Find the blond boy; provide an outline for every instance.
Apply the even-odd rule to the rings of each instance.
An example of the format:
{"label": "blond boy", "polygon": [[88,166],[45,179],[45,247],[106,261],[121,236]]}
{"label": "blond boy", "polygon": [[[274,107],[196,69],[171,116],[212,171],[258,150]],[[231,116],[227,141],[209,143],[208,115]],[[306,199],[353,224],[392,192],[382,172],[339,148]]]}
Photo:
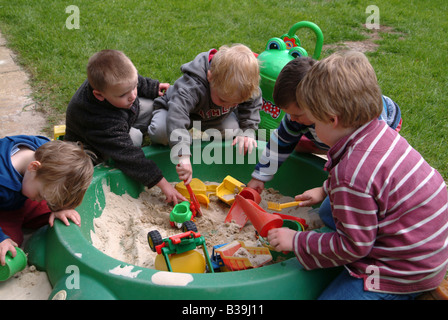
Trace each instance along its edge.
{"label": "blond boy", "polygon": [[323,185],[295,197],[309,205],[319,204],[328,194],[336,228],[335,232],[317,233],[312,231],[298,232],[283,228],[271,230],[268,235],[268,242],[278,250],[294,251],[303,268],[309,269],[345,266],[344,270],[322,294],[320,299],[411,299],[421,292],[436,288],[445,276],[448,259],[448,195],[444,180],[403,137],[378,118],[382,110],[381,93],[374,70],[365,56],[360,53],[350,52],[343,54],[335,54],[315,64],[300,83],[296,92],[297,103],[314,124],[317,136],[330,147],[326,169],[330,175]]}
{"label": "blond boy", "polygon": [[22,226],[29,228],[38,228],[48,223],[52,226],[56,217],[68,225],[71,219],[75,224],[80,225],[80,216],[74,209],[80,204],[93,176],[93,167],[92,160],[79,144],[60,141],[50,141],[46,137],[21,135],[7,137],[0,139],[1,178],[0,183],[0,263],[4,265],[6,252],[11,250],[12,256],[16,254],[15,246],[20,246],[23,240]]}
{"label": "blond boy", "polygon": [[191,139],[188,130],[199,122],[201,131],[213,128],[218,130],[222,133],[228,132],[231,137],[235,137],[233,144],[238,144],[241,152],[251,151],[256,144],[255,137],[255,131],[260,120],[259,111],[262,104],[261,91],[259,87],[259,68],[258,61],[253,53],[247,46],[240,44],[229,46],[221,46],[218,51],[214,49],[199,54],[193,61],[185,64],[180,68],[183,74],[167,92],[165,96],[159,98],[154,101],[154,115],[148,130],[151,140],[156,143],[167,144],[174,150],[180,164],[177,168],[180,180],[184,180],[188,184],[192,176],[190,147]]}

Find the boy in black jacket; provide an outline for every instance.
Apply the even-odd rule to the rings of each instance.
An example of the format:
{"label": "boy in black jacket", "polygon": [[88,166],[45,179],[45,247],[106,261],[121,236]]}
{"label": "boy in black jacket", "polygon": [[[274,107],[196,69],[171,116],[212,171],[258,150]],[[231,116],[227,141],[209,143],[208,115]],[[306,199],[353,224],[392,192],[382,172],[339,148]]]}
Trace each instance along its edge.
{"label": "boy in black jacket", "polygon": [[103,50],[93,55],[89,60],[87,67],[87,74],[88,78],[80,87],[72,98],[67,108],[66,117],[66,131],[64,139],[70,141],[80,141],[97,155],[100,162],[111,158],[114,162],[116,167],[125,174],[150,188],[156,185],[161,188],[166,197],[166,201],[176,203],[186,200],[163,176],[161,171],[153,161],[146,158],[141,148],[142,136],[140,129],[147,128],[152,111],[152,100],[161,95],[169,87],[169,83],[160,83],[156,80],[140,76],[132,62],[123,52],[115,50]]}

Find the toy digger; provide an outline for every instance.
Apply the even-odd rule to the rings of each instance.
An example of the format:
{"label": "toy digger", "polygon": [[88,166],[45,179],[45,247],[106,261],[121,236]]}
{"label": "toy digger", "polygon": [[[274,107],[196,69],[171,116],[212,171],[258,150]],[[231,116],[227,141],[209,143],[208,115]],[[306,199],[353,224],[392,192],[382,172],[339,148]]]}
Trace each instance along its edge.
{"label": "toy digger", "polygon": [[[185,221],[182,227],[183,233],[178,234],[162,239],[159,231],[155,230],[148,232],[148,242],[152,251],[158,253],[155,263],[156,269],[161,270],[165,267],[158,258],[162,255],[165,261],[166,267],[170,272],[177,272],[200,273],[205,271],[204,256],[210,273],[214,273],[206,246],[204,237],[200,235],[194,222],[192,221]],[[184,259],[176,268],[169,259],[174,260],[179,259]],[[202,246],[204,258],[199,252],[195,251],[197,246]]]}

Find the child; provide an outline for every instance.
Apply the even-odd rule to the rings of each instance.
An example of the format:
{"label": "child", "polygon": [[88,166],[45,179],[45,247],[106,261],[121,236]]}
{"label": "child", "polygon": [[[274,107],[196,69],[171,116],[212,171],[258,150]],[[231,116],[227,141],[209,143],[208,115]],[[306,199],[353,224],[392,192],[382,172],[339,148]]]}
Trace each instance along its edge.
{"label": "child", "polygon": [[[299,57],[287,63],[278,76],[273,91],[273,98],[277,106],[287,113],[286,114],[279,126],[272,134],[259,162],[256,166],[248,186],[256,190],[261,193],[264,188],[265,182],[272,180],[278,168],[289,156],[295,150],[301,152],[310,152],[320,154],[324,154],[328,151],[329,147],[322,142],[315,134],[314,125],[304,114],[303,110],[298,107],[296,100],[295,93],[297,86],[306,74],[317,61],[307,57]],[[401,129],[401,112],[399,107],[396,103],[386,96],[382,96],[383,110],[379,118],[387,122],[390,127],[398,131]],[[271,150],[277,150],[276,154],[276,158],[267,158]],[[271,163],[276,160],[275,164]]]}
{"label": "child", "polygon": [[251,151],[256,144],[255,137],[255,131],[260,120],[259,111],[262,104],[261,91],[259,87],[259,68],[258,61],[252,51],[244,45],[237,44],[230,47],[226,46],[220,47],[218,51],[214,49],[201,53],[192,61],[183,65],[181,69],[183,76],[178,79],[173,86],[168,89],[166,95],[154,101],[154,115],[148,130],[152,142],[163,144],[169,144],[175,156],[179,156],[179,163],[177,170],[180,180],[185,180],[187,185],[192,179],[192,169],[190,159],[190,149],[191,138],[188,131],[193,125],[193,121],[200,121],[202,131],[213,128],[223,132],[228,129],[238,133],[232,145],[238,144],[241,152]]}
{"label": "child", "polygon": [[80,216],[74,209],[80,204],[93,176],[93,165],[90,157],[78,144],[59,141],[49,141],[47,137],[19,135],[0,138],[1,177],[0,182],[0,259],[1,265],[5,265],[5,255],[9,250],[14,258],[16,254],[15,247],[20,246],[23,241],[22,226],[35,229],[45,225],[48,221],[52,227],[54,219],[58,218],[68,225],[68,219],[72,220],[75,224],[80,225]]}
{"label": "child", "polygon": [[161,171],[153,161],[146,158],[141,148],[142,134],[140,130],[148,126],[152,110],[152,101],[168,88],[169,84],[140,76],[132,62],[123,52],[114,50],[103,50],[93,55],[89,60],[87,67],[87,79],[76,92],[69,103],[66,114],[66,131],[64,139],[68,141],[80,141],[97,155],[99,162],[110,159],[114,161],[115,166],[125,174],[150,188],[156,185],[161,188],[166,197],[166,201],[175,203],[186,200],[163,176]]}
{"label": "child", "polygon": [[436,288],[446,275],[448,256],[448,195],[444,180],[403,137],[378,118],[382,111],[381,93],[374,70],[363,53],[351,52],[343,54],[334,54],[313,66],[298,86],[296,93],[297,102],[307,116],[315,125],[315,131],[320,140],[330,147],[326,166],[329,176],[322,187],[309,190],[295,197],[309,205],[317,204],[328,194],[336,227],[336,232],[318,233],[313,231],[299,232],[284,228],[270,230],[267,241],[278,250],[293,250],[304,269],[309,269],[345,266],[344,270],[322,294],[320,299],[411,299],[421,292]]}

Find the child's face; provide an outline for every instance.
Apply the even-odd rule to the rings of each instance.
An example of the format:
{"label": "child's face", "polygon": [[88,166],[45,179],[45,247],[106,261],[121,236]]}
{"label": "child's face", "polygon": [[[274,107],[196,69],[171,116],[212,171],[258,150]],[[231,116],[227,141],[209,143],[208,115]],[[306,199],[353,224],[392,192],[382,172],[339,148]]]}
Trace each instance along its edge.
{"label": "child's face", "polygon": [[96,95],[97,98],[101,101],[105,99],[114,106],[118,108],[129,109],[134,102],[137,96],[137,84],[138,82],[136,78],[135,81],[113,85],[108,86],[106,90],[99,93],[100,98]]}
{"label": "child's face", "polygon": [[223,108],[232,108],[245,101],[239,101],[241,100],[237,97],[227,97],[221,94],[218,90],[211,87],[210,89],[210,93],[212,101],[214,104]]}
{"label": "child's face", "polygon": [[291,119],[291,120],[304,125],[312,125],[313,123],[308,117],[303,109],[299,108],[298,104],[295,102],[293,102],[289,104],[282,110],[286,113],[290,115]]}
{"label": "child's face", "polygon": [[333,146],[342,138],[353,131],[352,128],[346,128],[342,127],[339,123],[339,118],[336,116],[331,117],[328,121],[324,121],[316,119],[310,112],[309,110],[305,110],[305,113],[308,119],[313,122],[316,134],[321,141],[331,147]]}
{"label": "child's face", "polygon": [[36,171],[33,171],[27,170],[24,175],[22,183],[22,194],[31,200],[39,202],[45,199],[44,195],[44,191],[43,184],[40,180],[36,178]]}

